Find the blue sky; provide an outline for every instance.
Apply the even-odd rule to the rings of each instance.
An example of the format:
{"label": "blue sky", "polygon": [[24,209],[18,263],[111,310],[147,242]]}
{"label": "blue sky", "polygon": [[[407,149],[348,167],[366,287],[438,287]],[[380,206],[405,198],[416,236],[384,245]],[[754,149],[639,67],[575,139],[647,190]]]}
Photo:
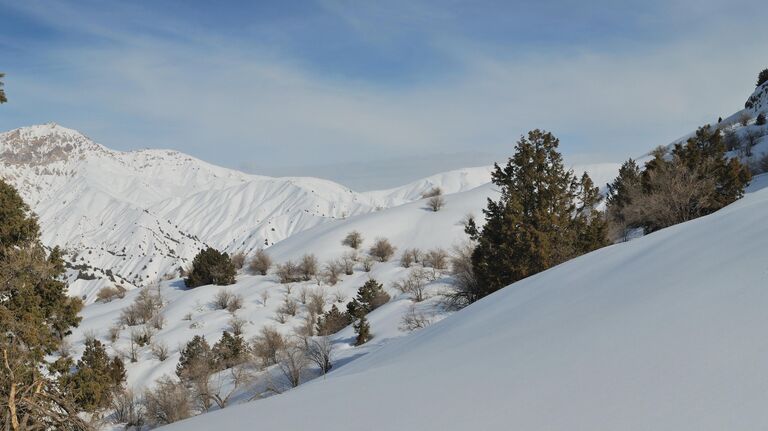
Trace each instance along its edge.
{"label": "blue sky", "polygon": [[[755,1],[647,1],[639,2],[579,1],[220,1],[0,1],[0,71],[4,72],[9,103],[0,107],[0,130],[53,121],[82,131],[104,145],[121,150],[154,147],[178,149],[216,164],[273,175],[302,173],[327,176],[359,188],[382,186],[466,164],[480,164],[509,155],[518,136],[531,128],[546,128],[560,136],[562,150],[572,161],[619,161],[670,141],[701,124],[736,111],[751,92],[757,72],[768,65],[768,32],[763,5]],[[343,175],[349,166],[361,166],[367,180]]]}

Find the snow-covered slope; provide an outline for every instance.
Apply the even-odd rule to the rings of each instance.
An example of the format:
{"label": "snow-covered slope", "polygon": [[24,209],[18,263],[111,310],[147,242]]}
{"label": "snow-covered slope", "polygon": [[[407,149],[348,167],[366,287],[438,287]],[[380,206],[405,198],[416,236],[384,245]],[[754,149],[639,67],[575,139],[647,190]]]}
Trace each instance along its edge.
{"label": "snow-covered slope", "polygon": [[764,429],[768,424],[768,344],[762,330],[768,326],[767,249],[768,188],[746,194],[745,198],[712,215],[657,232],[642,238],[599,250],[512,285],[418,333],[391,343],[314,381],[279,396],[201,416],[167,427],[171,430],[245,429],[256,423],[261,428],[337,430],[359,429],[362,424],[375,424],[376,430],[456,430],[479,429],[577,430],[689,430]]}
{"label": "snow-covered slope", "polygon": [[[257,248],[270,246],[303,231],[331,222],[419,200],[425,191],[438,187],[448,194],[467,191],[490,182],[490,167],[469,168],[439,174],[390,190],[358,193],[330,181],[314,178],[274,178],[247,174],[215,166],[175,151],[153,150],[121,152],[108,149],[76,131],[54,124],[48,124],[17,129],[0,134],[0,176],[14,184],[39,217],[45,245],[63,247],[72,267],[70,274],[71,292],[91,300],[102,283],[76,279],[79,273],[86,278],[94,276],[128,287],[145,285],[176,273],[202,248],[209,246],[225,251],[250,253]],[[615,167],[606,165],[613,176]]]}
{"label": "snow-covered slope", "polygon": [[[269,248],[269,252],[278,262],[290,259],[305,253],[313,253],[322,257],[338,257],[346,250],[340,241],[351,231],[359,231],[365,239],[364,248],[371,245],[376,238],[386,238],[401,251],[405,248],[428,249],[438,247],[448,250],[465,238],[463,221],[470,215],[482,221],[482,209],[486,206],[487,198],[498,199],[498,188],[490,183],[490,168],[473,168],[465,170],[453,171],[448,175],[431,177],[418,183],[420,187],[409,185],[390,193],[393,199],[417,200],[375,212],[330,222],[295,234]],[[595,184],[602,185],[615,178],[620,165],[612,163],[579,165],[572,168],[578,175],[585,171],[594,179]],[[435,186],[458,192],[446,195],[446,205],[437,213],[430,210],[425,199],[420,199],[421,193],[407,194],[412,190],[428,190]],[[459,184],[473,184],[483,178],[487,180],[475,188],[463,187]],[[451,181],[455,186],[450,189]]]}
{"label": "snow-covered slope", "polygon": [[[446,207],[437,213],[424,208],[424,200],[321,225],[294,235],[268,249],[275,262],[280,263],[290,259],[295,261],[306,253],[315,253],[321,266],[340,257],[348,249],[339,243],[349,230],[358,229],[367,237],[362,248],[366,248],[377,235],[387,236],[399,250],[390,262],[374,264],[371,272],[365,272],[361,262],[356,262],[353,274],[341,276],[340,282],[332,286],[325,282],[320,285],[315,280],[287,285],[279,284],[275,275],[254,276],[242,271],[236,284],[229,286],[205,286],[186,290],[181,279],[163,281],[157,286],[165,304],[162,313],[165,323],[161,329],[154,331],[153,341],[169,347],[169,357],[164,362],[153,358],[148,346],[140,349],[137,363],[126,361],[128,385],[137,391],[151,385],[165,374],[173,374],[181,345],[196,335],[203,335],[213,344],[224,330],[230,330],[230,313],[213,305],[215,295],[223,290],[243,296],[243,306],[236,315],[245,320],[244,335],[248,340],[266,326],[274,326],[287,335],[305,323],[306,306],[300,304],[298,314],[281,322],[275,319],[286,295],[299,300],[302,290],[323,292],[326,299],[326,311],[335,303],[342,311],[366,280],[373,278],[382,283],[394,300],[369,315],[374,340],[361,348],[353,348],[351,341],[355,338],[351,327],[334,335],[337,361],[343,362],[377,348],[392,339],[407,334],[400,326],[403,314],[413,305],[431,321],[437,321],[450,312],[440,305],[442,299],[436,294],[451,287],[446,272],[437,271],[427,290],[432,298],[416,304],[392,287],[394,283],[408,276],[410,270],[399,266],[399,256],[403,249],[417,247],[426,250],[459,244],[467,238],[458,220],[469,211],[482,207],[487,197],[497,196],[491,186],[487,185],[464,192],[446,195]],[[124,354],[129,350],[131,331],[142,327],[124,327],[115,343],[108,340],[108,328],[118,325],[121,311],[133,303],[140,291],[132,290],[124,298],[105,303],[90,303],[82,311],[83,321],[70,337],[74,358],[83,353],[85,334],[93,334],[101,339],[112,354]]]}
{"label": "snow-covered slope", "polygon": [[274,178],[252,175],[211,165],[175,151],[151,150],[124,152],[110,150],[76,131],[52,124],[15,129],[0,135],[0,176],[14,184],[40,218],[44,243],[49,246],[58,245],[66,249],[68,259],[77,267],[72,273],[73,291],[92,297],[94,292],[74,281],[74,274],[103,276],[109,271],[112,282],[130,287],[154,282],[184,265],[202,248],[210,246],[230,252],[250,252],[256,248],[272,245],[296,233],[330,221],[373,211],[377,208],[401,204],[417,198],[431,186],[439,186],[448,192],[465,190],[488,181],[488,175],[476,174],[467,179],[463,171],[444,174],[401,188],[361,195],[333,182],[314,178]]}

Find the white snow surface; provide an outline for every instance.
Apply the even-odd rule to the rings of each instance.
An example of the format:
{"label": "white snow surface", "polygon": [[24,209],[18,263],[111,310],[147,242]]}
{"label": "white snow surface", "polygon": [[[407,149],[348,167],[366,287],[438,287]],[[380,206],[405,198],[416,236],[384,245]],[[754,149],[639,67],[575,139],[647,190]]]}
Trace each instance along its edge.
{"label": "white snow surface", "polygon": [[[212,165],[178,152],[167,150],[114,151],[94,142],[79,132],[52,123],[16,129],[0,134],[0,176],[13,184],[40,219],[43,243],[49,247],[62,246],[68,261],[76,267],[69,270],[70,292],[92,302],[98,289],[107,284],[119,284],[128,288],[152,284],[187,265],[198,251],[208,246],[231,253],[242,252],[250,255],[257,248],[270,246],[303,231],[351,217],[420,200],[425,191],[438,187],[446,194],[469,191],[490,182],[490,167],[467,168],[438,174],[394,189],[360,193],[328,180],[298,177],[275,178],[248,174]],[[617,168],[613,163],[586,168],[615,175]],[[97,281],[77,280],[78,273],[97,277]],[[386,229],[378,235],[391,233]],[[479,201],[476,210],[484,205]]]}
{"label": "white snow surface", "polygon": [[281,395],[203,415],[169,426],[168,430],[234,430],[254,427],[269,429],[357,430],[362,426],[378,430],[466,430],[470,429],[583,430],[684,430],[765,429],[768,425],[768,341],[761,331],[768,326],[768,289],[768,248],[764,247],[768,232],[768,189],[758,189],[767,182],[761,176],[743,199],[710,216],[668,228],[633,241],[601,249],[514,284],[413,335],[395,340],[331,372],[325,379],[317,379]]}
{"label": "white snow surface", "polygon": [[[382,192],[358,193],[330,181],[314,178],[274,178],[247,174],[215,166],[178,152],[165,150],[115,151],[100,145],[78,132],[55,124],[47,124],[17,129],[0,134],[0,176],[13,184],[40,219],[44,245],[64,247],[72,264],[83,265],[82,272],[102,277],[107,270],[113,271],[112,282],[129,287],[151,284],[188,263],[200,249],[210,246],[232,253],[241,252],[250,253],[257,248],[271,245],[301,231],[332,221],[412,201],[429,188],[437,186],[449,193],[471,189],[489,181],[488,168],[471,169],[437,175],[405,187]],[[94,291],[83,286],[82,292],[89,302]]]}

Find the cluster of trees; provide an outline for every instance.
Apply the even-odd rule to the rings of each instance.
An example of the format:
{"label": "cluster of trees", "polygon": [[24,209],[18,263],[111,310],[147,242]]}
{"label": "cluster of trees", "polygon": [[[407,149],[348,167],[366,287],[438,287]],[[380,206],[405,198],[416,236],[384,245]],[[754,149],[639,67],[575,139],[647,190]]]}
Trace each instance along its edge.
{"label": "cluster of trees", "polygon": [[670,150],[660,147],[652,153],[653,158],[641,169],[634,160],[629,160],[623,164],[616,179],[608,185],[607,214],[614,240],[624,240],[630,231],[640,228],[647,233],[709,214],[731,203],[742,196],[745,187],[751,179],[750,169],[737,159],[726,157],[726,148],[721,131],[710,126],[705,126],[698,129],[695,135],[684,144],[678,143]]}
{"label": "cluster of trees", "polygon": [[768,82],[768,68],[767,68],[759,72],[756,87],[760,87],[763,83]]}
{"label": "cluster of trees", "polygon": [[559,142],[552,134],[539,130],[531,131],[517,143],[515,153],[503,167],[496,164],[491,180],[502,190],[499,201],[489,200],[484,212],[485,223],[482,229],[478,228],[473,218],[468,218],[464,228],[472,240],[472,245],[458,247],[451,259],[457,290],[452,299],[460,305],[471,303],[507,285],[575,257],[624,238],[636,228],[648,233],[711,213],[740,198],[751,177],[749,168],[737,159],[727,157],[723,135],[719,129],[705,125],[688,142],[676,144],[671,150],[660,148],[653,152],[653,157],[642,169],[631,159],[622,165],[617,178],[609,185],[605,212],[597,210],[602,196],[587,174],[578,177],[564,167],[557,149]]}
{"label": "cluster of trees", "polygon": [[427,206],[431,211],[436,212],[443,208],[445,205],[445,201],[443,197],[443,190],[439,187],[435,187],[422,194],[422,199],[427,199]]}
{"label": "cluster of trees", "polygon": [[[265,373],[267,391],[281,392],[287,387],[295,387],[302,383],[309,366],[314,364],[321,373],[326,374],[333,366],[333,345],[328,337],[286,336],[274,328],[266,326],[249,343],[240,335],[225,331],[214,345],[210,346],[204,336],[195,336],[182,348],[176,368],[176,378],[169,376],[160,379],[152,390],[146,390],[140,400],[127,392],[118,393],[115,399],[120,411],[130,410],[134,412],[126,422],[140,426],[146,423],[153,425],[163,425],[187,418],[198,412],[207,412],[213,407],[226,408],[233,396],[256,379],[255,370],[273,368],[282,381],[274,381],[272,372]],[[133,405],[133,409],[127,409],[123,405]]]}
{"label": "cluster of trees", "polygon": [[235,283],[236,268],[229,255],[212,248],[208,248],[199,252],[195,257],[192,263],[192,266],[185,279],[186,286],[192,288],[204,285],[214,284],[219,285],[227,285]]}
{"label": "cluster of trees", "polygon": [[317,327],[317,333],[323,336],[334,334],[349,325],[353,323],[356,335],[355,345],[362,345],[371,339],[373,335],[370,331],[370,326],[366,318],[367,314],[390,301],[390,297],[384,289],[382,284],[378,283],[375,279],[369,279],[365,284],[358,289],[356,296],[347,305],[345,312],[341,312],[334,304],[329,311],[325,312],[318,318]]}
{"label": "cluster of trees", "polygon": [[483,210],[486,223],[480,230],[473,219],[467,220],[466,231],[476,244],[471,257],[473,274],[477,281],[467,286],[469,290],[458,292],[458,298],[468,304],[509,284],[607,244],[607,225],[603,216],[596,208],[601,199],[599,191],[586,173],[578,177],[564,167],[558,148],[559,140],[550,133],[534,129],[517,142],[515,155],[503,166],[496,164],[491,180],[502,190],[499,201],[489,199],[487,208]]}
{"label": "cluster of trees", "polygon": [[0,428],[14,430],[38,428],[43,429],[79,430],[88,428],[77,414],[80,409],[64,382],[69,374],[69,362],[65,359],[52,363],[45,359],[63,345],[64,339],[80,321],[78,314],[82,306],[81,300],[67,296],[65,283],[60,280],[65,268],[58,248],[46,253],[39,239],[39,227],[37,221],[15,189],[4,181],[0,181],[0,326],[0,409]]}

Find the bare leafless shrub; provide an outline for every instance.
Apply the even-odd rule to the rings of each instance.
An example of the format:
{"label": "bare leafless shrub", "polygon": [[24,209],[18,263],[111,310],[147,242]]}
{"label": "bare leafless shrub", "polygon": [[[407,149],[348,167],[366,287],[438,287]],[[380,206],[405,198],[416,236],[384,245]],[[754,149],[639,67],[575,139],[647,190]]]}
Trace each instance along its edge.
{"label": "bare leafless shrub", "polygon": [[323,313],[326,299],[325,294],[321,289],[315,289],[309,293],[308,301],[307,306],[309,312],[314,314],[319,315]]}
{"label": "bare leafless shrub", "polygon": [[426,299],[426,291],[428,276],[427,272],[421,268],[413,268],[407,277],[394,283],[394,288],[405,294],[409,295],[413,301],[420,302]]}
{"label": "bare leafless shrub", "polygon": [[242,308],[244,303],[244,300],[242,296],[238,294],[234,294],[229,300],[226,308],[228,312],[233,313],[238,310]]}
{"label": "bare leafless shrub", "polygon": [[165,343],[161,342],[153,342],[150,346],[150,350],[153,357],[160,361],[164,361],[168,358],[169,352],[169,348]]}
{"label": "bare leafless shrub", "polygon": [[191,321],[192,319],[192,313],[187,313],[183,316],[183,320],[187,321]]}
{"label": "bare leafless shrub", "polygon": [[216,309],[225,310],[233,296],[232,292],[226,289],[222,289],[217,292],[214,298],[213,303]]}
{"label": "bare leafless shrub", "polygon": [[279,309],[275,311],[275,318],[274,316],[275,321],[281,324],[285,324],[287,321],[287,315]]}
{"label": "bare leafless shrub", "polygon": [[302,305],[306,305],[307,303],[309,291],[307,287],[303,286],[299,289],[298,296],[298,300]]}
{"label": "bare leafless shrub", "polygon": [[433,187],[433,188],[423,193],[422,194],[422,199],[425,199],[434,197],[442,195],[442,189],[439,187]]}
{"label": "bare leafless shrub", "polygon": [[119,337],[122,330],[122,327],[118,324],[111,326],[108,329],[108,338],[112,343],[116,342]]}
{"label": "bare leafless shrub", "polygon": [[301,382],[303,373],[309,362],[302,344],[295,340],[290,340],[277,352],[278,366],[286,381],[290,387],[297,387]]}
{"label": "bare leafless shrub", "polygon": [[768,153],[763,155],[750,166],[751,172],[754,174],[759,174],[763,173],[768,172]]}
{"label": "bare leafless shrub", "polygon": [[449,303],[453,308],[460,308],[476,301],[481,298],[480,286],[473,269],[472,256],[475,246],[473,242],[467,241],[462,244],[455,246],[450,260],[451,266],[451,273],[455,289],[446,295]]}
{"label": "bare leafless shrub", "polygon": [[359,249],[363,242],[363,238],[360,232],[356,231],[350,231],[342,241],[342,245],[348,246],[355,250]]}
{"label": "bare leafless shrub", "polygon": [[385,262],[389,260],[393,255],[395,251],[395,247],[385,238],[378,238],[370,249],[369,254],[376,259],[381,262]]}
{"label": "bare leafless shrub", "polygon": [[249,269],[253,274],[267,275],[269,270],[272,265],[272,261],[270,257],[264,249],[258,249],[253,256],[250,261],[249,265]]}
{"label": "bare leafless shrub", "polygon": [[233,314],[230,318],[228,323],[231,331],[234,335],[238,336],[243,334],[243,329],[246,325],[247,321]]}
{"label": "bare leafless shrub", "polygon": [[311,280],[317,274],[318,270],[318,261],[315,255],[311,254],[306,254],[302,256],[302,257],[298,267],[302,280],[307,281]]}
{"label": "bare leafless shrub", "polygon": [[318,337],[306,337],[303,339],[304,343],[304,353],[308,360],[316,365],[324,375],[332,368],[332,363],[334,346],[329,336],[320,336]]}
{"label": "bare leafless shrub", "polygon": [[314,335],[317,322],[317,314],[312,312],[308,312],[304,317],[304,322],[296,331],[297,334],[302,337],[310,337]]}
{"label": "bare leafless shrub", "polygon": [[141,324],[145,324],[161,310],[163,306],[163,301],[161,296],[157,290],[149,287],[143,287],[139,292],[136,298],[132,304],[121,311],[120,323],[129,326],[135,326]]}
{"label": "bare leafless shrub", "polygon": [[125,288],[119,286],[106,286],[99,290],[97,294],[97,302],[105,303],[116,299],[125,297]]}
{"label": "bare leafless shrub", "polygon": [[744,134],[744,155],[747,157],[751,157],[753,147],[758,144],[762,137],[765,136],[765,131],[761,128],[748,128]]}
{"label": "bare leafless shrub", "polygon": [[233,254],[230,258],[231,261],[233,265],[234,265],[236,269],[241,269],[244,267],[245,261],[245,254],[242,252],[238,252]]}
{"label": "bare leafless shrub", "polygon": [[292,296],[286,295],[282,304],[278,311],[286,315],[295,316],[297,312],[298,308],[297,302]]}
{"label": "bare leafless shrub", "polygon": [[133,328],[130,335],[131,337],[131,342],[140,347],[147,346],[152,340],[153,335],[154,337],[154,332],[152,328],[148,326],[142,326],[137,328]]}
{"label": "bare leafless shrub", "polygon": [[180,382],[173,380],[171,377],[165,376],[157,381],[153,390],[145,390],[144,395],[144,404],[146,411],[147,422],[154,426],[159,426],[168,424],[191,417],[193,413],[193,405],[191,395],[187,388]]}
{"label": "bare leafless shrub", "polygon": [[265,289],[260,292],[259,296],[261,300],[263,306],[266,306],[270,295],[268,290]]}
{"label": "bare leafless shrub", "polygon": [[433,268],[437,270],[443,270],[447,269],[448,265],[448,253],[444,250],[440,248],[437,248],[426,252],[423,263],[425,267],[429,267]]}
{"label": "bare leafless shrub", "polygon": [[278,352],[284,348],[286,344],[286,339],[278,330],[272,327],[266,326],[261,329],[260,333],[253,338],[252,343],[254,357],[259,360],[262,367],[267,367],[278,363]]}
{"label": "bare leafless shrub", "polygon": [[325,264],[323,274],[323,278],[325,282],[332,286],[338,283],[340,276],[342,272],[342,268],[336,261],[332,261]]}
{"label": "bare leafless shrub", "polygon": [[127,351],[126,356],[129,361],[135,364],[138,360],[138,353],[141,346],[139,345],[138,341],[141,337],[141,333],[138,328],[131,329],[129,340],[130,340],[128,353]]}
{"label": "bare leafless shrub", "polygon": [[412,305],[407,312],[403,316],[399,328],[403,331],[408,331],[408,332],[423,328],[428,326],[431,324],[431,320],[423,313],[417,311],[416,307]]}
{"label": "bare leafless shrub", "polygon": [[738,120],[741,125],[743,126],[747,126],[752,117],[751,116],[747,111],[743,111],[739,116]]}
{"label": "bare leafless shrub", "polygon": [[227,372],[214,374],[208,376],[208,382],[204,385],[198,385],[198,391],[195,396],[199,399],[206,399],[208,403],[213,402],[221,409],[225,408],[228,406],[232,396],[237,393],[238,389],[252,381],[254,376],[247,366],[242,365],[238,365],[227,369]]}
{"label": "bare leafless shrub", "polygon": [[353,275],[355,263],[359,257],[355,251],[351,251],[343,254],[339,261],[339,264],[346,275]]}
{"label": "bare leafless shrub", "polygon": [[293,261],[289,260],[284,263],[277,265],[276,272],[280,282],[284,284],[301,281],[301,276],[298,265],[296,265]]}
{"label": "bare leafless shrub", "polygon": [[162,313],[157,313],[146,323],[155,329],[160,330],[165,326],[166,320]]}
{"label": "bare leafless shrub", "polygon": [[411,254],[411,249],[405,249],[401,255],[400,261],[400,265],[405,268],[410,268],[414,263],[414,261],[412,253]]}
{"label": "bare leafless shrub", "polygon": [[374,264],[374,260],[371,257],[367,256],[363,259],[362,263],[364,272],[369,272],[371,271]]}
{"label": "bare leafless shrub", "polygon": [[332,297],[333,301],[337,303],[342,303],[346,301],[347,297],[342,291],[337,289],[333,294]]}
{"label": "bare leafless shrub", "polygon": [[742,142],[740,137],[738,133],[733,129],[729,129],[724,130],[723,137],[723,142],[727,151],[732,151],[740,149],[742,146]]}
{"label": "bare leafless shrub", "polygon": [[111,401],[111,406],[114,413],[114,422],[124,424],[127,430],[132,427],[141,430],[146,421],[145,414],[145,409],[139,397],[130,389],[124,389],[115,392]]}
{"label": "bare leafless shrub", "polygon": [[659,229],[694,219],[706,214],[714,197],[712,192],[717,190],[715,180],[710,176],[702,175],[698,170],[707,168],[702,166],[692,169],[688,169],[676,163],[661,163],[657,169],[648,170],[643,174],[648,176],[648,183],[653,185],[654,193],[645,193],[639,188],[629,197],[631,204],[624,209],[625,217],[629,225],[638,225],[651,224]]}
{"label": "bare leafless shrub", "polygon": [[434,212],[437,212],[445,206],[445,199],[441,196],[436,196],[432,197],[427,200],[427,204],[428,208]]}

